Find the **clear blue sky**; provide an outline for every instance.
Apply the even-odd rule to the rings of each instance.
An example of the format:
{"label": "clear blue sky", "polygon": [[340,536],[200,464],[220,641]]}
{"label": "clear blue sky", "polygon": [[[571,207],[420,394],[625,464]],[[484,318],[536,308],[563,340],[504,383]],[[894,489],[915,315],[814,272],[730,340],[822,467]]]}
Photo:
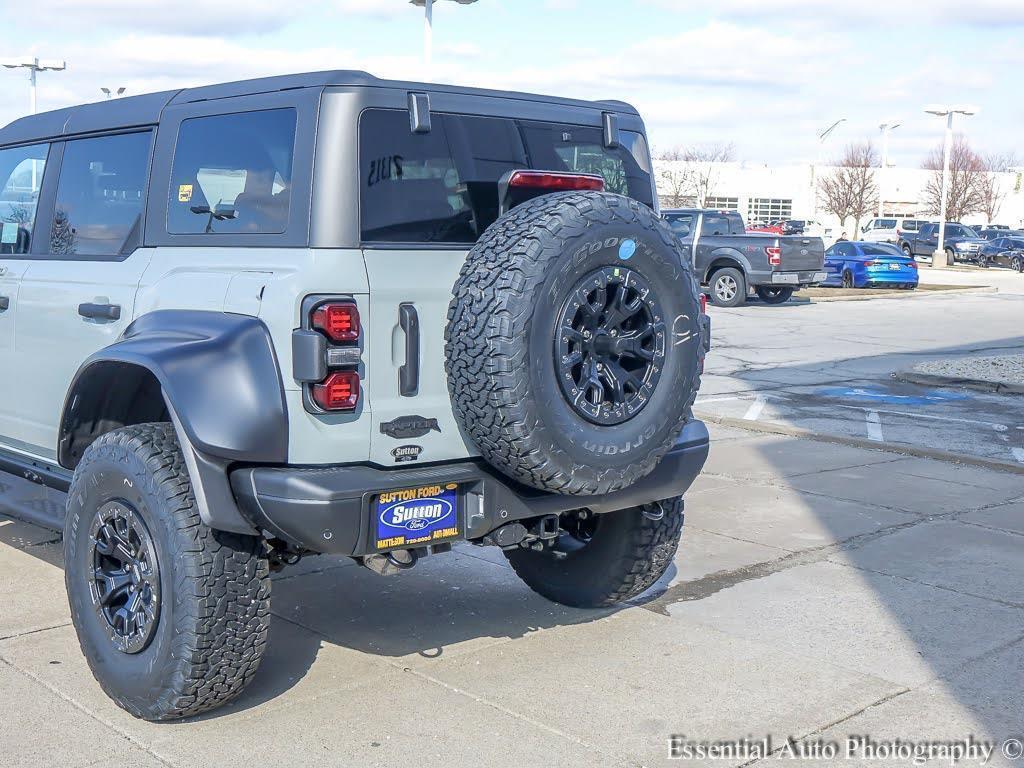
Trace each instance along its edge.
{"label": "clear blue sky", "polygon": [[[723,0],[701,4],[679,0],[481,0],[472,7],[436,0],[434,80],[593,98],[621,98],[636,104],[644,114],[654,148],[721,142],[733,142],[740,160],[779,163],[836,155],[846,141],[878,137],[877,124],[887,118],[902,118],[904,125],[893,134],[891,156],[899,164],[916,166],[941,136],[941,120],[921,114],[928,102],[972,103],[982,111],[962,125],[971,143],[981,152],[1023,151],[1024,102],[1019,81],[1024,71],[1024,2],[1020,0],[891,0],[885,4],[854,0]],[[68,72],[40,75],[40,110],[99,99],[99,86],[124,86],[135,93],[277,73],[336,68],[362,68],[380,76],[422,80],[422,11],[401,0],[178,0],[34,0],[18,4],[19,13],[6,15],[1,57],[28,55],[68,60]],[[0,69],[0,123],[26,112],[29,92],[21,73]],[[848,119],[820,149],[814,134],[841,116]]]}

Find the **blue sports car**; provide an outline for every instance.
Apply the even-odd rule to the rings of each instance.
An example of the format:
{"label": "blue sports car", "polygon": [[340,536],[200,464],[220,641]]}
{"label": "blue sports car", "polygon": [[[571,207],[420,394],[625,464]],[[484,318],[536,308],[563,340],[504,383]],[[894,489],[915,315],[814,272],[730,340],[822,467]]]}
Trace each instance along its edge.
{"label": "blue sports car", "polygon": [[918,268],[915,259],[902,253],[897,246],[883,243],[856,241],[843,241],[835,244],[825,252],[824,269],[828,277],[820,285],[850,288],[875,287],[889,287],[912,289],[918,286]]}

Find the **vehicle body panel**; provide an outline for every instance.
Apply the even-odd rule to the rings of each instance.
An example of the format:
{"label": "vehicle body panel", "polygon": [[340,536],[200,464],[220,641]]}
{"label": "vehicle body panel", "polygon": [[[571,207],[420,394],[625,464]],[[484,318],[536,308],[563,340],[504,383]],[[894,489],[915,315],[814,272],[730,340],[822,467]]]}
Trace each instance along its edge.
{"label": "vehicle body panel", "polygon": [[822,285],[837,287],[842,286],[844,274],[848,275],[848,283],[857,288],[880,286],[917,287],[919,278],[916,262],[894,246],[886,244],[855,242],[842,242],[834,245],[827,250],[825,256],[825,270],[828,276]]}

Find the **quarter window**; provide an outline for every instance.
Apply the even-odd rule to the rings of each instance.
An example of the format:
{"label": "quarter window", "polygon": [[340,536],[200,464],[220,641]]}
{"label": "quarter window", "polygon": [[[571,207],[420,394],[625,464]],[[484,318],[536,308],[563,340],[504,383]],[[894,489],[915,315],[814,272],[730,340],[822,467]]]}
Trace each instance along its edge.
{"label": "quarter window", "polygon": [[0,254],[26,254],[29,250],[41,183],[49,147],[45,144],[0,150],[0,180],[2,184],[0,191]]}
{"label": "quarter window", "polygon": [[69,141],[65,144],[50,235],[50,252],[58,256],[113,257],[126,252],[130,243],[138,238],[145,191],[151,139],[150,131]]}
{"label": "quarter window", "polygon": [[296,111],[289,108],[184,119],[180,128],[172,168],[167,220],[168,232],[175,234],[252,234],[285,232],[289,213],[296,125]]}

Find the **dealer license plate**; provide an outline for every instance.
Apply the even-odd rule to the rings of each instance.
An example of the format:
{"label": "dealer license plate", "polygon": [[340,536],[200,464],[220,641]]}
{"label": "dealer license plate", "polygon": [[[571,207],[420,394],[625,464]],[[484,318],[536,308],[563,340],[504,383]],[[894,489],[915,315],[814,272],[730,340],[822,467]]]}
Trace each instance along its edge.
{"label": "dealer license plate", "polygon": [[384,492],[375,497],[371,505],[371,546],[378,551],[400,548],[425,546],[448,542],[462,537],[463,531],[460,513],[458,487],[456,483],[450,483]]}
{"label": "dealer license plate", "polygon": [[901,267],[901,265],[897,263],[890,263],[887,268],[891,271],[898,271]]}

